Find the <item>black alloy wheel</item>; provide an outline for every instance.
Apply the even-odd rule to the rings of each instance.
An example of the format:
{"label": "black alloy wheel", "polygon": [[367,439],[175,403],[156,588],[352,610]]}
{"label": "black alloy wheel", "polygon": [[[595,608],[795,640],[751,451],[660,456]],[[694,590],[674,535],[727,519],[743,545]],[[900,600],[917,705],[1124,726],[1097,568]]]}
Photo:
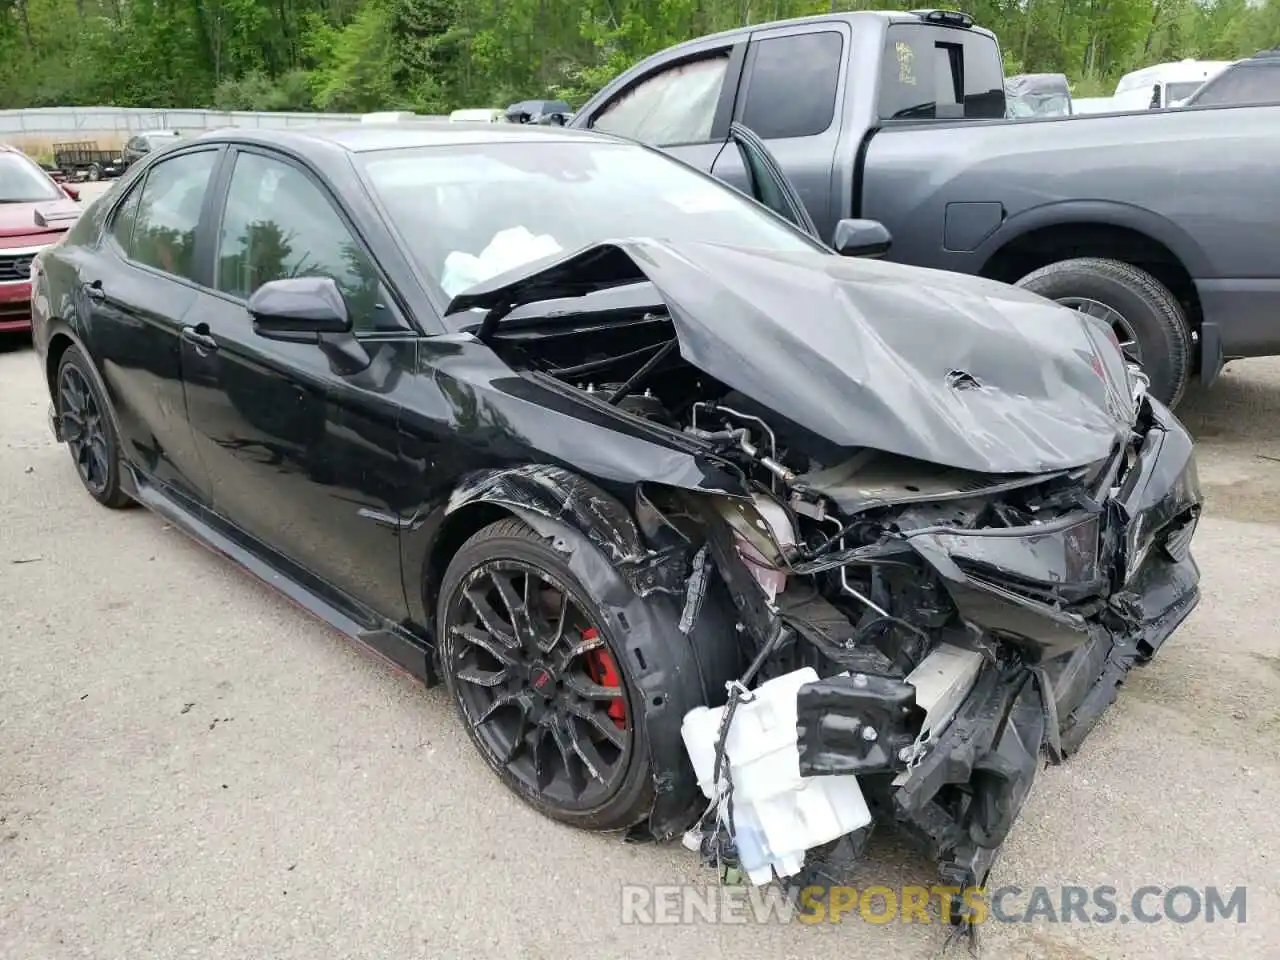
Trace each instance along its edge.
{"label": "black alloy wheel", "polygon": [[487,762],[518,795],[546,815],[575,825],[603,830],[628,828],[643,816],[651,802],[646,739],[634,724],[633,698],[595,603],[554,550],[526,525],[513,519],[494,523],[469,540],[453,559],[442,583],[438,623],[444,678],[469,733]]}
{"label": "black alloy wheel", "polygon": [[82,483],[91,496],[100,503],[111,508],[125,507],[132,501],[121,488],[118,447],[115,434],[105,401],[85,370],[86,360],[77,348],[71,346],[62,357],[57,378],[56,410],[63,439],[67,444]]}

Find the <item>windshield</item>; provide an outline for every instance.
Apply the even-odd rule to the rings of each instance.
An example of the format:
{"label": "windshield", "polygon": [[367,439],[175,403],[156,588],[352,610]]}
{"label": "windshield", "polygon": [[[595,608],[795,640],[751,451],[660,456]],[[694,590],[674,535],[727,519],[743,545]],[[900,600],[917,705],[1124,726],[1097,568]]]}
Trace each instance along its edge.
{"label": "windshield", "polygon": [[11,203],[32,202],[59,199],[64,195],[35,164],[24,156],[11,153],[0,153],[0,203]]}
{"label": "windshield", "polygon": [[783,252],[826,249],[730,187],[638,145],[586,141],[523,141],[381,151],[358,156],[358,162],[410,256],[447,300],[468,287],[532,260],[606,241],[638,237],[711,242]]}
{"label": "windshield", "polygon": [[1018,97],[1009,99],[1009,106],[1012,116],[1017,117],[1048,116],[1066,116],[1071,114],[1070,103],[1068,96],[1056,94],[1040,94],[1028,93]]}

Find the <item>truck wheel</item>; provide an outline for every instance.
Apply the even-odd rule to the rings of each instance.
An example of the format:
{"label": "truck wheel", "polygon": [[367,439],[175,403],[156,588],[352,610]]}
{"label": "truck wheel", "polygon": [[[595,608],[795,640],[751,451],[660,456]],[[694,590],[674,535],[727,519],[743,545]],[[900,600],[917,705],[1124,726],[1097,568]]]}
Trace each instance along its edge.
{"label": "truck wheel", "polygon": [[1191,372],[1191,335],[1183,309],[1171,292],[1149,273],[1121,261],[1098,258],[1076,258],[1047,265],[1021,278],[1016,285],[1107,322],[1112,326],[1127,358],[1140,366],[1149,379],[1151,394],[1172,409],[1181,399]]}
{"label": "truck wheel", "polygon": [[102,177],[102,169],[97,163],[93,163],[88,167],[87,174],[87,179],[92,182],[98,182]]}

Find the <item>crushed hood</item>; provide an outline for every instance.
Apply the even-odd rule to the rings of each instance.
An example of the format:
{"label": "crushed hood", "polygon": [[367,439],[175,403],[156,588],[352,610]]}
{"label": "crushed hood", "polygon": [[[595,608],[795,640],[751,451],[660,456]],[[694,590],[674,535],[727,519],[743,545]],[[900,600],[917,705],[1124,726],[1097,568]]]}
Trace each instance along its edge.
{"label": "crushed hood", "polygon": [[718,380],[838,446],[871,448],[948,466],[987,473],[1045,472],[1084,465],[1106,457],[1129,432],[1134,416],[1124,361],[1093,321],[1024,290],[970,276],[822,253],[777,253],[705,243],[627,240],[593,246],[557,259],[546,258],[467,289],[452,300],[448,313],[479,307],[501,312],[536,301],[580,295],[623,284],[650,281],[669,309],[684,359]]}

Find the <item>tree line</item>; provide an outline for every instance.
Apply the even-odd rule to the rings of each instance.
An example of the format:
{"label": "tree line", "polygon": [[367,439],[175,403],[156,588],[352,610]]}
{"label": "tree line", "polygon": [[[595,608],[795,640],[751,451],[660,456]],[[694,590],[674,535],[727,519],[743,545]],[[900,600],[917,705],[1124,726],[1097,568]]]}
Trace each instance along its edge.
{"label": "tree line", "polygon": [[[0,108],[83,105],[264,110],[364,111],[398,109],[437,114],[461,107],[504,106],[519,99],[557,97],[575,105],[635,60],[679,41],[730,27],[832,10],[916,8],[925,4],[850,0],[0,0]],[[1070,76],[1077,96],[1107,95],[1119,75],[1142,66],[1180,58],[1234,59],[1280,43],[1280,0],[974,0],[960,7],[999,36],[1007,72],[1057,72]]]}

